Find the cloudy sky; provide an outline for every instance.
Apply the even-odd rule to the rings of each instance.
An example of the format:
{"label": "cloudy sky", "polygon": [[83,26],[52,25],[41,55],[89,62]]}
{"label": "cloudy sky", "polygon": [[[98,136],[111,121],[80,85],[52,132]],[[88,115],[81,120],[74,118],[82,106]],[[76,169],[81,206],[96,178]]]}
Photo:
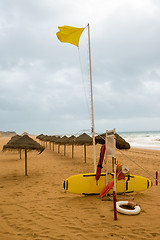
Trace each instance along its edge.
{"label": "cloudy sky", "polygon": [[83,32],[80,39],[79,49],[73,45],[59,42],[56,36],[59,26],[67,25],[78,27],[85,27],[89,22],[90,26],[94,108],[95,130],[99,134],[107,129],[116,128],[117,132],[126,131],[153,130],[160,130],[160,4],[160,0],[76,0],[4,0],[0,0],[0,131],[15,131],[19,133],[27,132],[35,134],[75,134],[82,131],[91,129],[91,115],[88,50],[87,27]]}

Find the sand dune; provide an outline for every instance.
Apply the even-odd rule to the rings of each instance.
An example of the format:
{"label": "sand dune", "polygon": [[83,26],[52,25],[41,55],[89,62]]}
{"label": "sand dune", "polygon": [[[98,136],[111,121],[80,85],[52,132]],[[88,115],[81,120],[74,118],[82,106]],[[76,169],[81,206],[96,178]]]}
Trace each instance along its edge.
{"label": "sand dune", "polygon": [[[66,156],[63,156],[63,146],[61,146],[61,151],[59,155],[56,146],[54,152],[48,148],[40,155],[33,151],[28,153],[28,177],[24,176],[24,155],[22,152],[22,159],[19,159],[19,152],[2,152],[3,145],[7,143],[10,138],[0,138],[0,167],[1,171],[0,178],[0,193],[1,197],[0,204],[0,240],[68,240],[72,239],[77,240],[82,239],[86,240],[95,239],[101,240],[108,239],[112,239],[116,240],[121,239],[160,239],[160,226],[159,222],[160,216],[160,187],[155,185],[155,180],[146,172],[131,161],[133,159],[154,177],[156,171],[160,171],[160,151],[142,150],[138,149],[122,150],[123,154],[117,150],[117,160],[129,166],[131,173],[147,177],[153,180],[153,187],[143,192],[120,196],[117,196],[117,200],[133,200],[141,206],[141,214],[134,216],[123,215],[118,213],[118,220],[114,222],[113,213],[113,201],[102,201],[99,196],[80,196],[68,193],[63,190],[63,181],[69,176],[80,173],[93,172],[92,151],[92,147],[87,147],[87,163],[84,163],[83,156],[83,146],[75,146],[75,158],[71,159],[71,146],[67,146]],[[98,161],[100,145],[96,146]],[[124,154],[131,158],[127,159]]]}

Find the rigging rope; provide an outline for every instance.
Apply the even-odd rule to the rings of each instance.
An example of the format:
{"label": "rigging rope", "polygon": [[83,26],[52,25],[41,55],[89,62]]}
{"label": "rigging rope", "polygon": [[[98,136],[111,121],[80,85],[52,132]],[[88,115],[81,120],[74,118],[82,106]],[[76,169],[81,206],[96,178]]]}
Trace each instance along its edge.
{"label": "rigging rope", "polygon": [[145,169],[139,164],[135,161],[133,160],[121,151],[122,150],[116,149],[129,160],[131,161],[143,170],[153,178],[159,182],[160,184],[160,181],[156,179],[157,178],[153,176],[149,171]]}
{"label": "rigging rope", "polygon": [[89,116],[91,122],[91,112],[89,106],[87,95],[85,85],[84,77],[82,65],[80,53],[79,46],[78,49],[78,53],[80,66],[81,74],[82,83],[84,92],[85,98],[86,103]]}

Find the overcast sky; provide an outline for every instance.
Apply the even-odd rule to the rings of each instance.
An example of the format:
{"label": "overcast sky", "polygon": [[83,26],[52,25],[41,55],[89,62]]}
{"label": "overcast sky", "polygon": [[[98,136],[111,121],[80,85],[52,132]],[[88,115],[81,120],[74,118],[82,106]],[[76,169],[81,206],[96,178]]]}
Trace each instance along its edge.
{"label": "overcast sky", "polygon": [[160,130],[160,9],[160,0],[154,0],[59,0],[0,0],[0,131],[15,131],[19,133],[27,132],[35,134],[43,133],[48,135],[61,134],[74,134],[86,130],[90,133],[91,125],[91,115],[88,50],[87,27],[83,32],[80,39],[79,49],[73,45],[59,42],[56,36],[59,26],[67,25],[77,27],[85,27],[89,22],[90,26],[94,106],[95,132],[100,133],[115,128],[117,132],[126,131],[151,130]]}

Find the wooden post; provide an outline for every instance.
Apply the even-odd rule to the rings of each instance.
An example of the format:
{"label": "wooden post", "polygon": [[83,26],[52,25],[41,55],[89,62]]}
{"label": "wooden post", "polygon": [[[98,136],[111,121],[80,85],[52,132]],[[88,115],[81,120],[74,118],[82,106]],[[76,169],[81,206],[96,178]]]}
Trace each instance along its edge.
{"label": "wooden post", "polygon": [[64,144],[64,157],[66,154],[66,144]]}
{"label": "wooden post", "polygon": [[84,144],[84,160],[86,164],[86,144]]}
{"label": "wooden post", "polygon": [[54,141],[53,143],[53,152],[54,150]]}
{"label": "wooden post", "polygon": [[27,176],[27,149],[25,149],[25,176]]}
{"label": "wooden post", "polygon": [[21,158],[21,148],[20,150],[20,160]]}
{"label": "wooden post", "polygon": [[72,144],[72,158],[74,158],[74,144]]}
{"label": "wooden post", "polygon": [[158,171],[156,171],[156,185],[158,185]]}
{"label": "wooden post", "polygon": [[114,158],[114,185],[113,194],[113,198],[114,212],[114,220],[117,220],[117,216],[116,203],[116,166],[117,168],[116,163],[116,158]]}
{"label": "wooden post", "polygon": [[58,144],[58,153],[60,153],[60,144]]}
{"label": "wooden post", "polygon": [[115,154],[116,144],[116,135],[115,134],[116,132],[114,127],[114,183],[113,196],[114,210],[114,220],[117,220],[117,216],[116,203],[116,186],[117,188],[116,184],[117,186],[116,179],[116,170],[117,166]]}
{"label": "wooden post", "polygon": [[113,198],[114,212],[114,220],[117,220],[117,216],[116,203],[116,193],[117,192],[113,191]]}

